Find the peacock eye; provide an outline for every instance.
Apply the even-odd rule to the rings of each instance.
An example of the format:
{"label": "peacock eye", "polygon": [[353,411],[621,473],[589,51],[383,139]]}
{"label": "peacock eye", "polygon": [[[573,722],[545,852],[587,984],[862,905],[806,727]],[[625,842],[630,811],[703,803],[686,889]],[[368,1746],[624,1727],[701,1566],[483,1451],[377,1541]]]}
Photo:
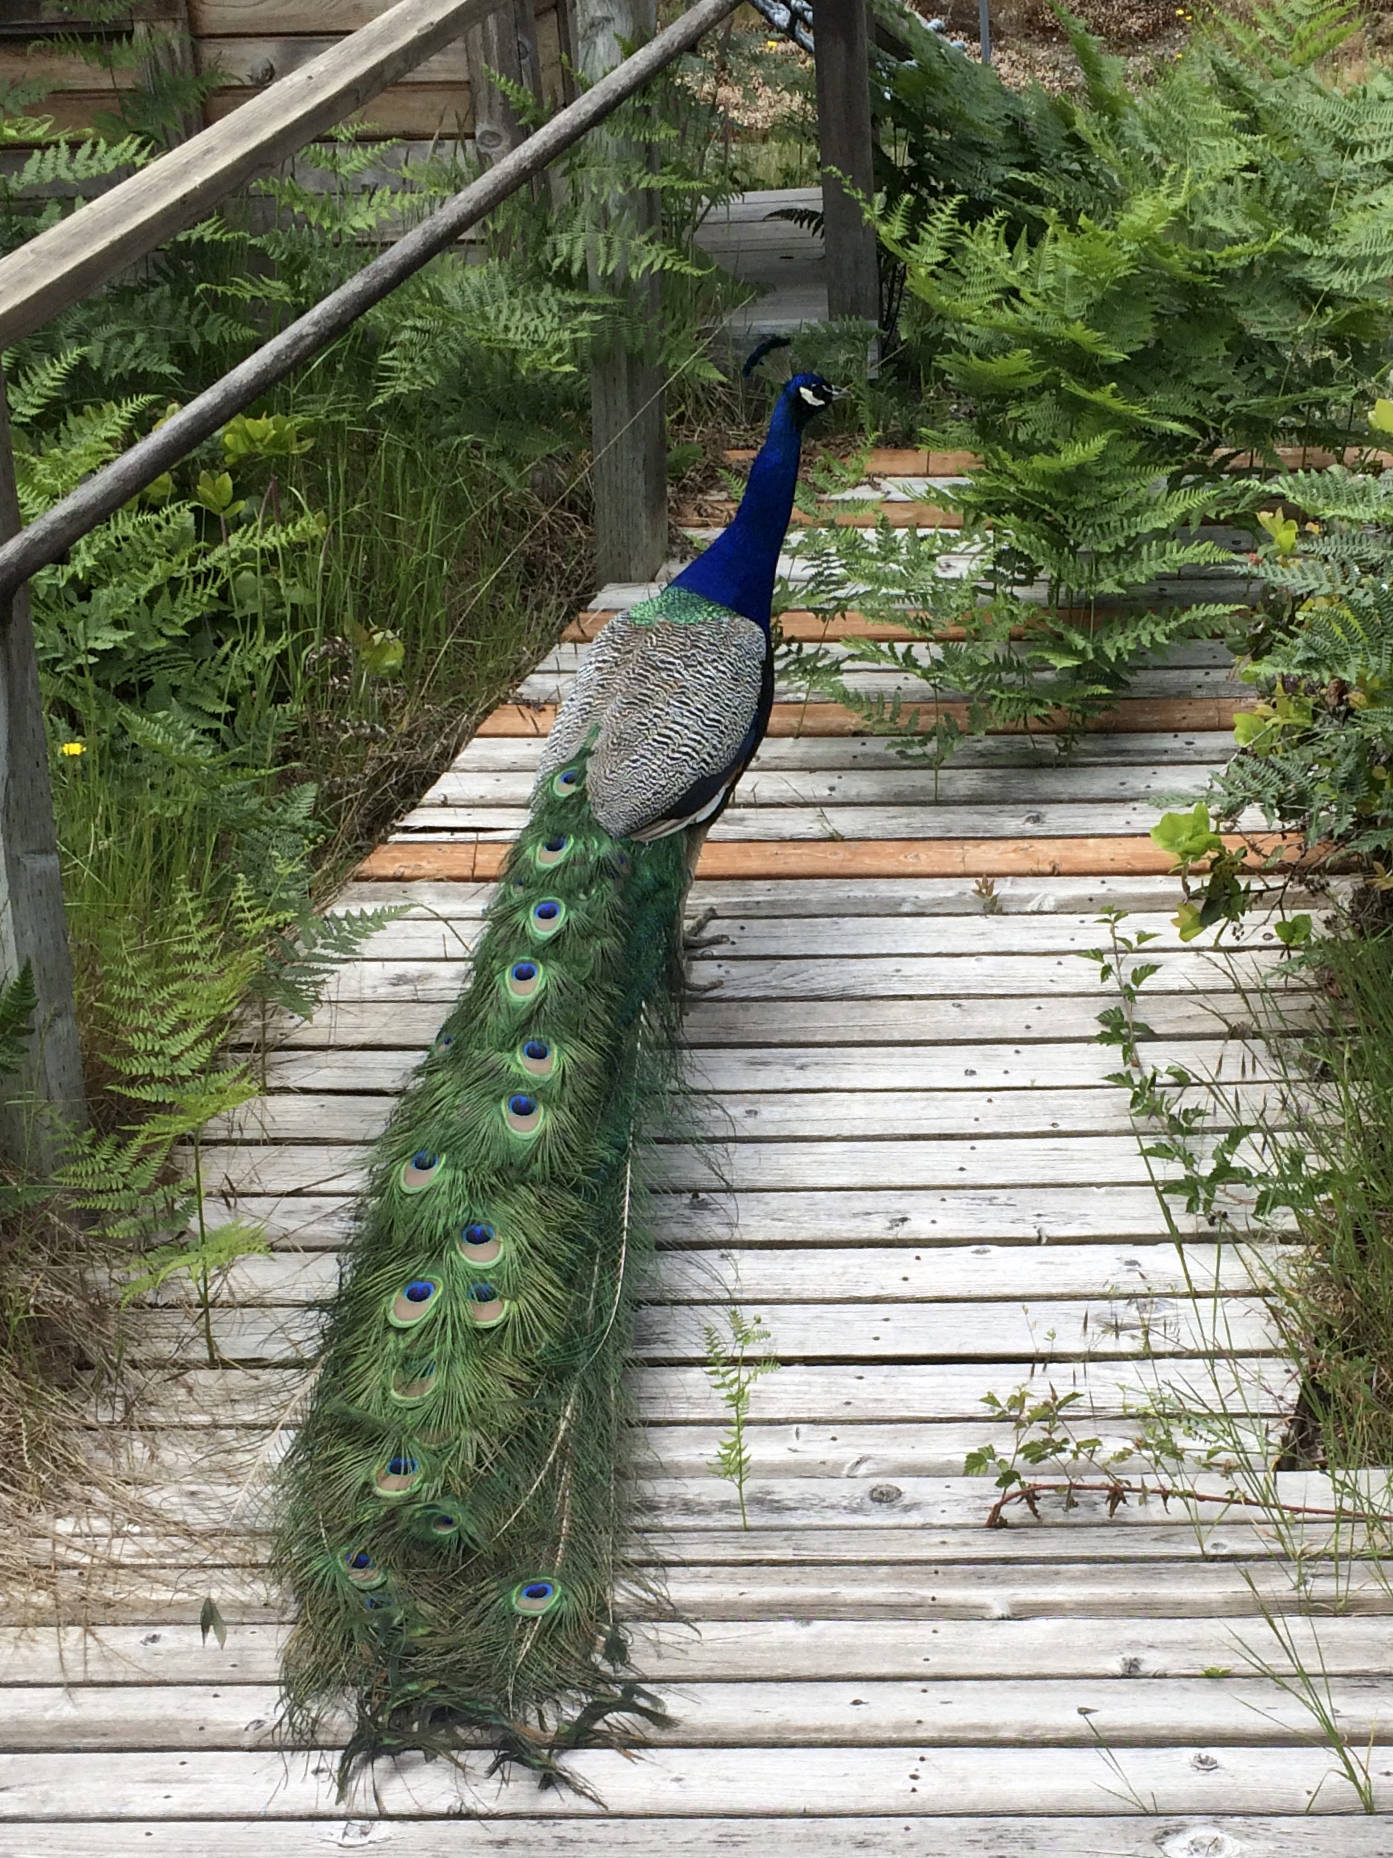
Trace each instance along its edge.
{"label": "peacock eye", "polygon": [[454,1042],[454,1035],[448,1032],[442,1031],[437,1034],[432,1046],[432,1052],[442,1052],[450,1049]]}
{"label": "peacock eye", "polygon": [[396,1400],[408,1403],[423,1399],[434,1390],[437,1372],[436,1363],[432,1360],[403,1362],[395,1372],[391,1385],[391,1393]]}
{"label": "peacock eye", "polygon": [[429,1187],[438,1176],[442,1160],[442,1156],[422,1147],[402,1166],[399,1177],[399,1183],[403,1191],[409,1194],[420,1192]]}
{"label": "peacock eye", "polygon": [[531,910],[528,925],[529,931],[537,940],[545,940],[555,935],[563,925],[567,910],[562,902],[552,897],[537,902]]}
{"label": "peacock eye", "polygon": [[519,1136],[528,1137],[535,1135],[542,1125],[544,1113],[541,1105],[535,1097],[525,1093],[515,1093],[507,1099],[504,1109],[505,1124],[511,1132]]}
{"label": "peacock eye", "polygon": [[379,1568],[369,1552],[360,1547],[346,1549],[339,1558],[349,1581],[360,1590],[381,1586],[386,1578],[385,1571]]}
{"label": "peacock eye", "polygon": [[580,771],[574,767],[560,771],[553,779],[552,784],[553,792],[560,797],[566,797],[575,792],[580,784]]}
{"label": "peacock eye", "polygon": [[541,868],[551,868],[561,863],[571,850],[572,840],[564,834],[554,834],[548,838],[535,848],[533,854],[534,863]]}
{"label": "peacock eye", "polygon": [[536,996],[545,984],[545,972],[541,963],[528,960],[519,960],[512,965],[507,974],[506,983],[507,992],[515,1000],[525,1000]]}
{"label": "peacock eye", "polygon": [[458,1245],[461,1253],[473,1263],[484,1264],[493,1261],[503,1249],[492,1225],[485,1222],[476,1222],[465,1227],[459,1236]]}
{"label": "peacock eye", "polygon": [[556,1054],[550,1043],[544,1039],[533,1038],[522,1042],[518,1052],[518,1061],[523,1070],[536,1077],[543,1078],[551,1076],[556,1068]]}
{"label": "peacock eye", "polygon": [[419,1480],[422,1473],[419,1461],[405,1453],[392,1456],[374,1475],[374,1487],[380,1495],[391,1497],[402,1496],[412,1489]]}
{"label": "peacock eye", "polygon": [[490,1327],[502,1321],[507,1313],[507,1305],[492,1282],[480,1281],[471,1285],[466,1294],[466,1309],[473,1322],[480,1327]]}
{"label": "peacock eye", "polygon": [[538,1617],[552,1611],[562,1603],[564,1594],[560,1583],[547,1579],[534,1579],[520,1583],[514,1587],[510,1596],[510,1603],[514,1612],[524,1616]]}
{"label": "peacock eye", "polygon": [[394,1327],[405,1328],[413,1327],[427,1317],[435,1307],[440,1295],[441,1285],[439,1279],[412,1279],[396,1293],[388,1310],[388,1320]]}

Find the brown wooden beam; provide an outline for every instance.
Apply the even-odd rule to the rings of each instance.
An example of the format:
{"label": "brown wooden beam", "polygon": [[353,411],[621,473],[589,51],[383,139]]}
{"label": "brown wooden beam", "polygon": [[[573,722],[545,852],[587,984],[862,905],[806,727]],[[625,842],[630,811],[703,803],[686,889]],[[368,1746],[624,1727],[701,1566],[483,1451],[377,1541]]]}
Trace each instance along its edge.
{"label": "brown wooden beam", "polygon": [[[1174,871],[1174,860],[1146,836],[996,839],[983,838],[807,841],[795,840],[705,841],[696,874],[704,879],[993,877],[998,876],[1124,876],[1167,875]],[[379,845],[356,869],[355,879],[371,881],[492,881],[500,875],[512,846],[494,841]],[[1225,845],[1237,849],[1247,845],[1262,855],[1288,849],[1295,865],[1300,841],[1278,833],[1225,838]]]}

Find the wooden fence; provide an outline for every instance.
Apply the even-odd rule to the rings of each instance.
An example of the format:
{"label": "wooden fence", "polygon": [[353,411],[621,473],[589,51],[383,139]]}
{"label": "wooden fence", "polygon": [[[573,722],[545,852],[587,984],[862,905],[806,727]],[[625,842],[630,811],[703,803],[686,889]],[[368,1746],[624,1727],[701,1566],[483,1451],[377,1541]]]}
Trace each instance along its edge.
{"label": "wooden fence", "polygon": [[[51,86],[28,110],[51,117],[59,129],[82,131],[149,74],[156,60],[171,60],[216,80],[216,86],[185,134],[222,120],[274,82],[299,70],[339,41],[387,12],[392,0],[145,0],[125,19],[98,28],[74,5],[70,17],[44,13],[39,0],[0,6],[0,84],[44,82]],[[476,129],[478,74],[485,67],[515,76],[553,106],[568,100],[563,58],[570,55],[569,14],[559,0],[515,0],[510,12],[519,52],[501,62],[479,29],[447,45],[385,89],[368,106],[344,119],[369,135],[403,139],[472,138]],[[105,65],[51,46],[54,33],[80,38]]]}

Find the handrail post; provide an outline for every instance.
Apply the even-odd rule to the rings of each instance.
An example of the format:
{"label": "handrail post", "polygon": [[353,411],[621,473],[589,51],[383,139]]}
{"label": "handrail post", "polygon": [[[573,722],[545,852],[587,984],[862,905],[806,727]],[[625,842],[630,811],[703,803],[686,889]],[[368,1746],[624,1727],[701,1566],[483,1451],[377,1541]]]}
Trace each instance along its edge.
{"label": "handrail post", "polygon": [[[0,1113],[0,1151],[6,1159],[43,1172],[50,1172],[64,1145],[63,1125],[85,1122],[85,1095],[75,1007],[73,971],[62,895],[59,856],[28,582],[12,593],[7,625],[0,612],[0,980],[13,980],[28,962],[38,999],[34,1039],[19,1078],[19,1091],[37,1103],[37,1116],[17,1107]],[[0,540],[9,540],[21,528],[4,379],[0,371]]]}
{"label": "handrail post", "polygon": [[517,147],[527,134],[508,95],[486,75],[491,70],[540,96],[540,83],[535,38],[535,21],[532,0],[516,0],[493,11],[465,34],[476,152],[481,160],[490,165]]}
{"label": "handrail post", "polygon": [[[641,582],[653,579],[667,552],[666,438],[661,367],[633,352],[621,339],[593,358],[591,380],[592,440],[596,570],[600,582]],[[621,43],[637,45],[651,38],[656,26],[656,0],[575,0],[573,19],[578,69],[592,83],[622,61]],[[599,209],[609,216],[626,216],[637,230],[657,229],[661,206],[656,191],[643,188],[627,200],[611,199]],[[657,330],[661,313],[661,286],[656,272],[626,283],[624,292],[646,330]],[[642,162],[649,156],[642,146],[598,131],[594,139],[603,159]],[[592,268],[591,288],[605,287]]]}
{"label": "handrail post", "polygon": [[876,234],[838,176],[843,174],[856,190],[868,198],[874,194],[873,146],[870,102],[866,0],[816,0],[814,35],[818,125],[823,197],[823,223],[828,283],[829,318],[857,317],[875,324],[880,319]]}
{"label": "handrail post", "polygon": [[[164,75],[192,78],[197,68],[193,36],[191,31],[188,0],[137,0],[132,9],[134,39],[140,54],[139,66],[142,78],[147,85],[155,83]],[[191,104],[180,111],[171,138],[175,144],[201,132],[204,127],[201,109]]]}

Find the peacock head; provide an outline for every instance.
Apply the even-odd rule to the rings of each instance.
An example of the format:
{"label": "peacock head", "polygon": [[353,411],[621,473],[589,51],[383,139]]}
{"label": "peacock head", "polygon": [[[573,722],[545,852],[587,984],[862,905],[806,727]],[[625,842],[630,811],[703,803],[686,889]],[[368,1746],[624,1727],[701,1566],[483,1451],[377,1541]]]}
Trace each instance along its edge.
{"label": "peacock head", "polygon": [[814,416],[827,408],[840,394],[821,374],[813,372],[800,372],[790,377],[781,392],[781,399],[789,407],[796,427],[801,431]]}

